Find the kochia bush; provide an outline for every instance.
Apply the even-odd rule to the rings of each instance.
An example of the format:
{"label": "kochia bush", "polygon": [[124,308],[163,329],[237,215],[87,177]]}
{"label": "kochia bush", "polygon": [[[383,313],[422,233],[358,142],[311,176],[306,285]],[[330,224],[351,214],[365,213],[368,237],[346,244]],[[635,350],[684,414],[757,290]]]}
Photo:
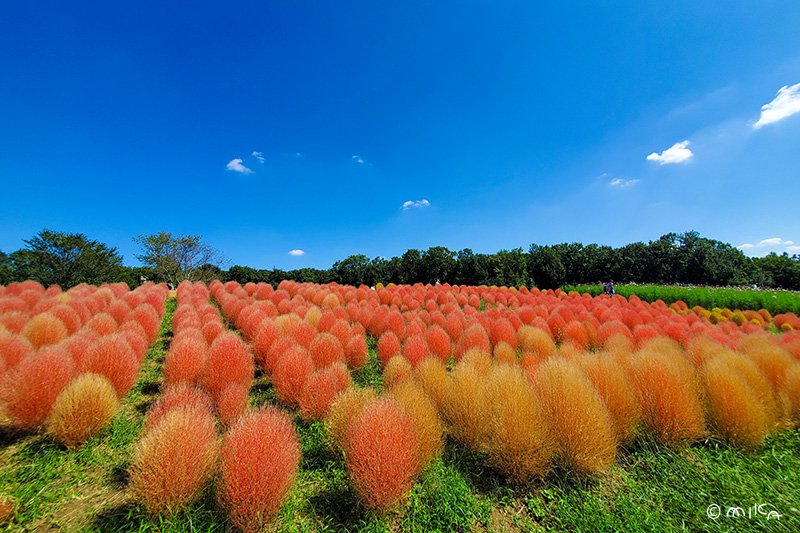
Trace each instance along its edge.
{"label": "kochia bush", "polygon": [[224,438],[220,459],[220,478],[217,490],[217,498],[221,506],[226,509],[233,525],[244,531],[259,531],[279,510],[292,488],[298,469],[301,453],[300,445],[290,416],[275,407],[267,407],[244,414]]}
{"label": "kochia bush", "polygon": [[57,397],[47,424],[47,432],[68,448],[78,448],[107,425],[117,412],[118,400],[115,389],[107,378],[99,374],[85,373],[72,380]]}
{"label": "kochia bush", "polygon": [[208,349],[202,380],[203,385],[208,391],[215,400],[230,383],[236,383],[249,390],[255,371],[253,358],[244,342],[236,334],[226,332],[219,335]]}
{"label": "kochia bush", "polygon": [[684,445],[700,437],[704,432],[704,417],[699,392],[697,377],[690,363],[681,356],[668,353],[661,353],[644,349],[632,357],[629,370],[643,413],[643,422],[659,443],[672,447]]}
{"label": "kochia bush", "polygon": [[520,367],[508,365],[495,365],[489,373],[484,383],[484,395],[487,405],[489,421],[484,442],[489,464],[517,482],[524,483],[534,477],[543,475],[547,472],[554,447],[552,439],[536,395]]}
{"label": "kochia bush", "polygon": [[305,382],[314,369],[314,365],[307,350],[297,345],[291,348],[276,362],[273,374],[273,383],[279,398],[290,407],[296,407],[300,399]]}
{"label": "kochia bush", "polygon": [[373,400],[377,396],[373,388],[361,388],[349,387],[337,395],[331,405],[325,418],[325,423],[326,431],[332,448],[336,448],[343,449],[345,436],[347,427],[351,419],[360,412],[361,409]]}
{"label": "kochia bush", "polygon": [[37,349],[44,346],[55,344],[65,339],[68,335],[68,331],[64,323],[55,316],[47,312],[35,316],[26,323],[22,331],[22,336],[29,340],[33,347]]}
{"label": "kochia bush", "polygon": [[444,426],[438,414],[436,405],[424,391],[421,386],[411,379],[398,384],[390,392],[390,396],[401,404],[412,420],[416,439],[418,443],[418,458],[421,468],[425,468],[442,453],[444,446]]}
{"label": "kochia bush", "polygon": [[345,462],[348,473],[355,489],[365,507],[380,513],[384,513],[399,504],[410,491],[420,470],[418,455],[418,442],[416,441],[412,419],[396,400],[386,397],[380,397],[373,400],[351,419],[345,435]]}
{"label": "kochia bush", "polygon": [[218,446],[213,417],[208,411],[183,407],[171,410],[144,434],[136,446],[130,468],[129,487],[136,501],[144,505],[148,512],[155,515],[176,513],[199,499],[212,476],[218,452]]}
{"label": "kochia bush", "polygon": [[736,446],[750,451],[760,446],[770,426],[767,414],[756,393],[739,374],[733,366],[727,364],[724,355],[706,362],[701,373],[705,390],[710,425],[722,437]]}
{"label": "kochia bush", "polygon": [[101,337],[92,343],[88,349],[80,371],[100,374],[106,376],[113,385],[119,398],[125,396],[135,383],[138,375],[140,365],[133,350],[123,337],[115,334]]}
{"label": "kochia bush", "polygon": [[75,364],[66,351],[57,346],[42,349],[30,354],[19,363],[15,369],[7,371],[0,386],[0,407],[15,425],[27,430],[35,429],[43,425],[50,414],[57,397],[75,376]]}
{"label": "kochia bush", "polygon": [[584,474],[606,470],[615,461],[617,441],[611,416],[602,398],[592,383],[571,361],[558,357],[551,357],[542,363],[535,376],[535,388],[539,396],[545,418],[556,440],[556,455],[560,462],[578,474]]}

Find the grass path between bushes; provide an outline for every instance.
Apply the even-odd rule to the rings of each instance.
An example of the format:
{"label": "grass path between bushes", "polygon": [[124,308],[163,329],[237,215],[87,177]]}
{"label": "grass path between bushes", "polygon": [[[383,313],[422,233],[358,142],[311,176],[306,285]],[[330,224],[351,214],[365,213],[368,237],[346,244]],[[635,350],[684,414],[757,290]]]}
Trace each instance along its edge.
{"label": "grass path between bushes", "polygon": [[[294,418],[302,444],[303,454],[295,489],[273,525],[275,531],[414,531],[489,531],[494,532],[599,531],[737,531],[790,532],[800,530],[800,430],[769,436],[762,447],[753,454],[743,453],[715,440],[704,440],[678,453],[641,439],[619,452],[617,463],[604,476],[581,479],[556,467],[546,478],[523,487],[514,486],[484,466],[483,457],[449,440],[444,452],[421,477],[404,507],[382,518],[363,512],[350,486],[341,456],[329,449],[322,423],[310,423]],[[11,497],[17,506],[13,520],[0,525],[0,531],[163,531],[227,531],[231,529],[210,493],[190,510],[172,518],[149,517],[132,500],[126,487],[128,465],[147,410],[160,393],[161,365],[171,339],[171,319],[176,300],[169,299],[159,339],[148,352],[137,385],[122,401],[122,408],[109,427],[76,451],[68,451],[43,435],[18,434],[0,420],[0,497]],[[382,387],[380,369],[374,354],[374,341],[370,338],[370,361],[353,379],[360,386]],[[251,391],[251,404],[277,403],[270,381],[258,373]],[[766,517],[771,510],[780,515],[780,519]]]}

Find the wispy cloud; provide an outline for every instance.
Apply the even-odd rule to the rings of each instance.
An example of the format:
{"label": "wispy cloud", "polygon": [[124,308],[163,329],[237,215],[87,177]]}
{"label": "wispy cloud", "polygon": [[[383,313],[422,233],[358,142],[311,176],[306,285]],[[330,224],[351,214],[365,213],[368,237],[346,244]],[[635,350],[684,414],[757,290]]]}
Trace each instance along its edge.
{"label": "wispy cloud", "polygon": [[359,164],[368,165],[372,165],[362,157],[357,155],[353,155],[351,158],[353,161]]}
{"label": "wispy cloud", "polygon": [[631,179],[627,180],[620,178],[615,178],[609,181],[609,187],[623,188],[627,187],[632,186],[639,182],[639,179]]}
{"label": "wispy cloud", "polygon": [[780,253],[796,254],[800,253],[800,247],[790,240],[784,240],[778,237],[773,237],[761,241],[755,244],[747,243],[740,245],[736,247],[748,255],[755,256],[762,256],[773,252]]}
{"label": "wispy cloud", "polygon": [[305,251],[299,249],[289,250],[288,254],[292,256],[301,256],[305,255]]}
{"label": "wispy cloud", "polygon": [[753,129],[759,129],[763,126],[777,122],[799,112],[800,112],[800,83],[790,86],[785,86],[779,89],[776,97],[770,102],[762,106],[759,120],[753,125]]}
{"label": "wispy cloud", "polygon": [[647,160],[659,162],[661,165],[673,163],[679,163],[687,161],[693,157],[693,152],[686,147],[691,143],[687,140],[680,142],[676,143],[671,147],[665,150],[660,154],[654,152],[647,156]]}
{"label": "wispy cloud", "polygon": [[259,162],[259,163],[263,164],[265,160],[264,155],[263,157],[263,152],[253,151],[251,155],[256,158]]}
{"label": "wispy cloud", "polygon": [[242,159],[237,158],[230,161],[227,165],[227,169],[238,172],[244,174],[250,174],[254,172],[242,164]]}
{"label": "wispy cloud", "polygon": [[407,210],[411,208],[422,207],[428,207],[431,205],[429,201],[425,199],[415,201],[407,201],[402,204],[401,209],[403,210]]}

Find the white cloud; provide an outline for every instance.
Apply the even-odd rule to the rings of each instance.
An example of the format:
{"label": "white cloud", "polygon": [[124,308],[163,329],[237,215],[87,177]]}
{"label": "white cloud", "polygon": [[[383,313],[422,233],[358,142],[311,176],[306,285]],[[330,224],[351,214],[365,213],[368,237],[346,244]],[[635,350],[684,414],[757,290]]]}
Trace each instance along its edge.
{"label": "white cloud", "polygon": [[263,154],[263,152],[253,151],[251,155],[256,158],[259,162],[263,164],[265,160]]}
{"label": "white cloud", "polygon": [[305,251],[299,249],[295,249],[288,252],[288,254],[292,256],[301,256],[305,255]]}
{"label": "white cloud", "polygon": [[244,174],[250,174],[254,172],[242,164],[242,159],[237,158],[230,161],[227,165],[227,169],[238,172]]}
{"label": "white cloud", "polygon": [[794,114],[800,112],[800,83],[792,86],[785,86],[779,89],[776,97],[769,103],[762,106],[759,120],[753,125],[753,129],[759,129],[765,125],[777,122]]}
{"label": "white cloud", "polygon": [[686,147],[691,143],[687,140],[676,143],[670,148],[665,150],[660,154],[654,152],[647,156],[646,160],[657,161],[662,165],[673,163],[679,163],[687,161],[692,158],[694,154]]}
{"label": "white cloud", "polygon": [[366,163],[365,160],[361,157],[357,155],[353,155],[351,159],[360,164],[364,164]]}
{"label": "white cloud", "polygon": [[627,180],[620,178],[613,178],[609,183],[609,187],[616,187],[623,188],[628,187],[634,185],[640,181],[637,179],[633,179]]}
{"label": "white cloud", "polygon": [[415,201],[407,201],[402,204],[401,209],[406,210],[410,208],[419,207],[428,207],[431,205],[429,201],[425,199],[421,200]]}
{"label": "white cloud", "polygon": [[790,240],[785,240],[779,237],[775,237],[762,240],[756,244],[746,243],[736,247],[748,255],[753,256],[763,256],[773,252],[780,254],[784,252],[791,254],[795,254],[800,253],[800,247]]}

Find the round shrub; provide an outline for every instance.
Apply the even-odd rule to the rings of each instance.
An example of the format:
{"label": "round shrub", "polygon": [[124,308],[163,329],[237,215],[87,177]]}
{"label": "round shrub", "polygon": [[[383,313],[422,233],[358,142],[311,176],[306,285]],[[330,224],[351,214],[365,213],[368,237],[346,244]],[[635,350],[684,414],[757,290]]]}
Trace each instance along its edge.
{"label": "round shrub", "polygon": [[99,374],[85,373],[72,380],[57,397],[47,424],[47,431],[56,440],[69,448],[78,448],[90,438],[110,423],[118,408],[118,400],[115,389],[107,378]]}
{"label": "round shrub", "polygon": [[221,507],[227,511],[232,524],[243,531],[260,531],[277,512],[290,493],[298,470],[301,453],[300,445],[290,416],[274,407],[267,407],[245,414],[228,433],[223,441],[220,459],[220,478],[217,490],[217,498]]}

